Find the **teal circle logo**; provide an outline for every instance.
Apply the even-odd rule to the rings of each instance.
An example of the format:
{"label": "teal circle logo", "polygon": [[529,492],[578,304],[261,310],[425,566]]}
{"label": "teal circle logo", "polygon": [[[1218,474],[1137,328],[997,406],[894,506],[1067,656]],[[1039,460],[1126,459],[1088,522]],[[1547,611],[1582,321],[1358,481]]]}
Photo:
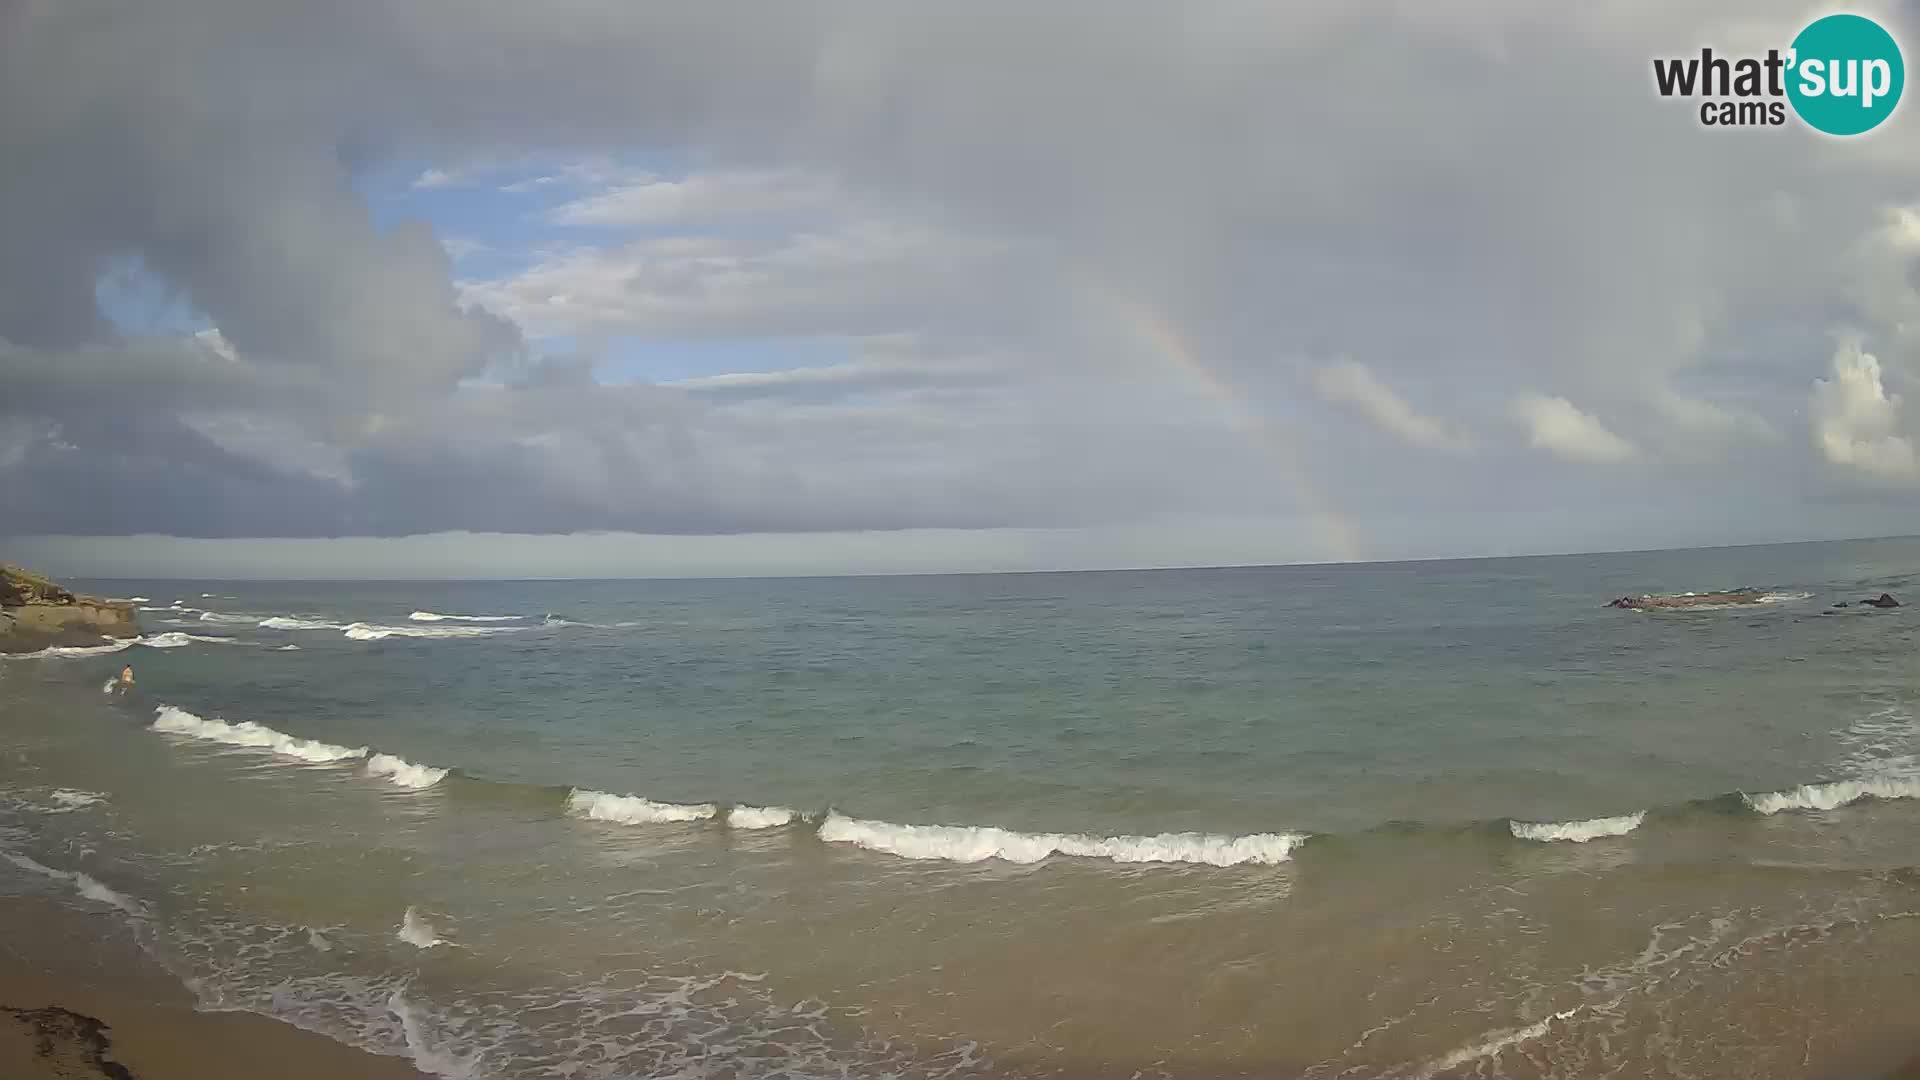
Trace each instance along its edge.
{"label": "teal circle logo", "polygon": [[1904,65],[1901,51],[1892,36],[1874,20],[1851,14],[1836,14],[1820,18],[1803,29],[1793,41],[1787,93],[1793,108],[1803,121],[1819,131],[1836,136],[1858,135],[1877,127],[1896,109],[1904,86]]}

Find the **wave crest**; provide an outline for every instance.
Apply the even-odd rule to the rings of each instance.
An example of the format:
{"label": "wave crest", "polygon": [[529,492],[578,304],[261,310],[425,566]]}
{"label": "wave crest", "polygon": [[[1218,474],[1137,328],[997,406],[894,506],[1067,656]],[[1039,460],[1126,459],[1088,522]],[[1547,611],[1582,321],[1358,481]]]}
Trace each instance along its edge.
{"label": "wave crest", "polygon": [[384,625],[355,622],[344,627],[344,636],[353,640],[381,640],[393,636],[419,638],[457,638],[480,637],[520,631],[526,627],[425,627]]}
{"label": "wave crest", "polygon": [[793,810],[783,807],[734,806],[727,811],[726,822],[732,829],[753,830],[779,827],[789,824],[796,816]]}
{"label": "wave crest", "polygon": [[156,711],[158,717],[151,726],[153,730],[236,746],[269,750],[278,755],[316,764],[332,763],[367,756],[367,746],[351,748],[294,737],[250,721],[234,724],[218,719],[207,719],[170,705],[160,705]]}
{"label": "wave crest", "polygon": [[518,620],[521,616],[514,615],[477,615],[445,614],[417,610],[410,613],[408,617],[412,621],[429,622],[453,621],[470,622],[501,622]]}
{"label": "wave crest", "polygon": [[1584,843],[1596,839],[1626,835],[1639,827],[1644,820],[1645,812],[1640,811],[1626,815],[1560,822],[1522,822],[1514,819],[1509,822],[1511,834],[1518,839],[1546,842],[1558,841]]}
{"label": "wave crest", "polygon": [[567,807],[569,812],[589,819],[632,824],[683,822],[712,819],[719,809],[713,804],[678,804],[657,802],[636,796],[623,796],[595,790],[575,788],[568,794]]}
{"label": "wave crest", "polygon": [[1743,794],[1743,798],[1752,809],[1762,814],[1771,815],[1787,810],[1831,810],[1866,798],[1893,799],[1920,798],[1920,777],[1884,777],[1850,779],[1802,785],[1789,790],[1758,794]]}
{"label": "wave crest", "polygon": [[368,759],[366,770],[370,775],[381,777],[400,787],[418,790],[432,787],[447,776],[449,769],[411,763],[397,756],[376,752]]}
{"label": "wave crest", "polygon": [[259,621],[256,625],[261,628],[281,630],[325,630],[342,629],[345,624],[319,619],[310,619],[294,616],[275,616]]}
{"label": "wave crest", "polygon": [[993,858],[1021,864],[1038,862],[1054,854],[1107,860],[1119,863],[1190,863],[1225,867],[1247,863],[1269,865],[1289,861],[1292,851],[1307,840],[1306,834],[1270,833],[1239,836],[1193,833],[1170,833],[1147,836],[1094,837],[1082,834],[1028,833],[994,827],[897,825],[889,822],[852,819],[831,811],[820,827],[820,839],[832,843],[846,843],[907,858],[973,863]]}
{"label": "wave crest", "polygon": [[114,653],[131,647],[141,642],[139,638],[128,638],[92,646],[51,646],[31,652],[23,653],[0,654],[0,658],[11,659],[35,659],[76,658]]}

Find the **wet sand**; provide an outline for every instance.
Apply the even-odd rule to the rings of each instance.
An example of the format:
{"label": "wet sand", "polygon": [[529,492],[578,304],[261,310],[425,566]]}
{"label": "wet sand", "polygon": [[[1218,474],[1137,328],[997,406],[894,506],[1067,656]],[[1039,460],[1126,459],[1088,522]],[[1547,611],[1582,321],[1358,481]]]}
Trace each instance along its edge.
{"label": "wet sand", "polygon": [[0,1077],[105,1078],[112,1080],[255,1080],[266,1075],[298,1080],[424,1080],[425,1076],[402,1059],[368,1054],[265,1017],[244,1013],[197,1013],[190,992],[138,950],[114,917],[77,912],[37,898],[0,897]]}

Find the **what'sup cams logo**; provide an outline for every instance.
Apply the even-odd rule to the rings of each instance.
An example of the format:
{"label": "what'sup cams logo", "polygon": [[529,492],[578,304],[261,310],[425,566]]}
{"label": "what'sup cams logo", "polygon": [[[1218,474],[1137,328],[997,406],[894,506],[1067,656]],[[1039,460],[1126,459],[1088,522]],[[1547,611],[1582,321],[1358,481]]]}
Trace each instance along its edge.
{"label": "what'sup cams logo", "polygon": [[1901,50],[1892,36],[1874,20],[1853,14],[1834,14],[1818,19],[1801,30],[1787,50],[1769,49],[1764,56],[1721,56],[1704,47],[1698,56],[1653,59],[1655,87],[1662,98],[1702,99],[1697,109],[1701,125],[1711,127],[1781,126],[1787,122],[1788,105],[1804,124],[1829,135],[1848,136],[1866,133],[1883,123],[1896,108],[1904,88],[1904,65]]}

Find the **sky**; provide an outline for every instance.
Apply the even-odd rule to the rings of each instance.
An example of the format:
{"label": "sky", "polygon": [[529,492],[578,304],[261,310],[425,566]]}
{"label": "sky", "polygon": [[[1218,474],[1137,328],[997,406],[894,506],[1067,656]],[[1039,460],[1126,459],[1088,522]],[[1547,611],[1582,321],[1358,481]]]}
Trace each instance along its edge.
{"label": "sky", "polygon": [[[1920,532],[1920,122],[1909,102],[1870,135],[1838,140],[1799,125],[1715,131],[1653,89],[1652,58],[1781,47],[1825,8],[1779,3],[1542,5],[1535,0],[1310,4],[596,3],[0,0],[0,557],[85,576],[621,576],[972,571],[1374,560],[1748,543]],[[1903,40],[1920,41],[1915,9],[1863,5]]]}

